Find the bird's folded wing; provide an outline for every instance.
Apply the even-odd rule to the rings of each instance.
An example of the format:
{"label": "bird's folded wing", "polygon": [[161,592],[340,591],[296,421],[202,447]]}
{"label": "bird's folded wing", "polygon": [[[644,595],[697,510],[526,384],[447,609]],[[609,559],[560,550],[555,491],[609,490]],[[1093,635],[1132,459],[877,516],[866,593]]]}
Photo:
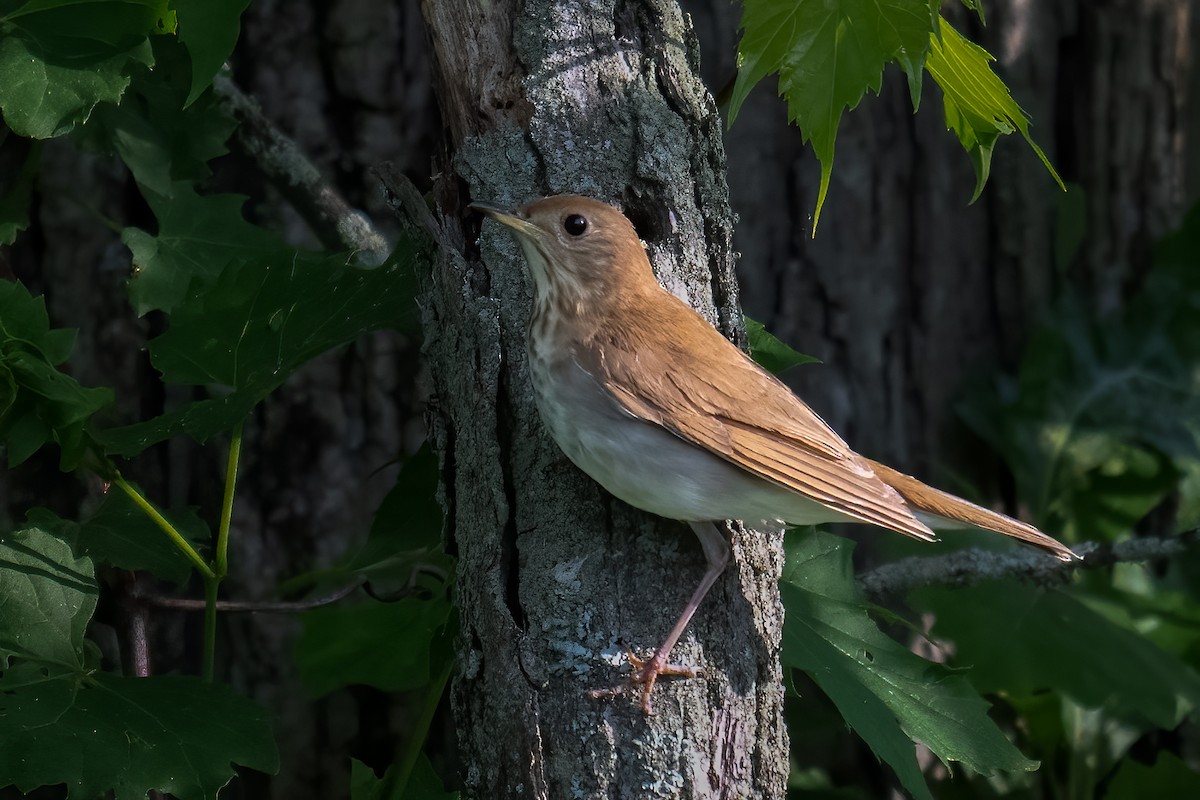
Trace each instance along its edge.
{"label": "bird's folded wing", "polygon": [[932,531],[914,516],[898,493],[881,480],[865,460],[853,452],[827,424],[783,384],[707,326],[691,330],[704,338],[706,360],[703,366],[688,362],[682,350],[662,341],[633,351],[627,338],[619,342],[608,339],[583,365],[627,412],[647,422],[658,425],[761,478],[801,494],[846,515],[924,540],[936,539]]}

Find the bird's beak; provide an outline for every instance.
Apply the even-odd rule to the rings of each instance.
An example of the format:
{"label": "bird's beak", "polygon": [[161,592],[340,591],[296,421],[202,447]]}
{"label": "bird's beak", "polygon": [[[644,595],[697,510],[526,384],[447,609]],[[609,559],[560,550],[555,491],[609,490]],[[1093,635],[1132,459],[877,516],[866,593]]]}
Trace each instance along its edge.
{"label": "bird's beak", "polygon": [[538,228],[526,220],[499,206],[489,203],[476,201],[469,204],[466,208],[482,213],[528,237],[535,238],[538,232]]}

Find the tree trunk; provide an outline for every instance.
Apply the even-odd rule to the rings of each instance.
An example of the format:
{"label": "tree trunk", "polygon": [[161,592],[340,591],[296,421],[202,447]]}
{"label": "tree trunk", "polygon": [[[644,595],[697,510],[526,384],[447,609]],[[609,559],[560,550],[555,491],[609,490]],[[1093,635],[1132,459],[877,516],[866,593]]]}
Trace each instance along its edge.
{"label": "tree trunk", "polygon": [[781,612],[776,585],[782,562],[779,534],[739,532],[733,541],[736,561],[706,600],[672,660],[705,667],[707,678],[659,684],[653,717],[644,717],[633,694],[597,701],[587,691],[621,684],[626,670],[621,640],[645,655],[663,638],[705,569],[701,550],[683,525],[653,518],[617,502],[570,464],[541,428],[528,384],[524,345],[530,299],[523,258],[509,236],[493,230],[480,237],[480,221],[463,213],[468,198],[515,204],[543,195],[577,191],[619,203],[640,230],[661,281],[738,340],[742,326],[736,299],[721,120],[698,76],[693,32],[673,2],[598,3],[569,8],[548,0],[491,3],[428,1],[423,6],[434,50],[435,80],[451,153],[435,186],[443,260],[434,271],[425,303],[426,346],[434,387],[433,439],[441,457],[450,535],[459,557],[460,667],[453,694],[466,794],[471,797],[783,797],[787,768],[779,647]]}

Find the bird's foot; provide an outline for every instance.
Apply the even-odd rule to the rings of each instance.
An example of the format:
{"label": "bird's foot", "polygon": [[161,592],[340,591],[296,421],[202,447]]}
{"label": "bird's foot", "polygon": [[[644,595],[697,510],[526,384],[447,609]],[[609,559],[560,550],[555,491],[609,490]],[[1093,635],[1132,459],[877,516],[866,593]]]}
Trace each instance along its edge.
{"label": "bird's foot", "polygon": [[648,659],[643,659],[634,654],[630,648],[625,647],[627,658],[634,671],[628,677],[628,684],[606,689],[591,690],[588,695],[594,699],[610,698],[623,694],[628,690],[635,689],[640,690],[642,711],[647,715],[652,715],[652,702],[651,698],[654,685],[659,677],[699,678],[704,676],[703,668],[691,667],[671,664],[667,662],[667,652],[660,650]]}

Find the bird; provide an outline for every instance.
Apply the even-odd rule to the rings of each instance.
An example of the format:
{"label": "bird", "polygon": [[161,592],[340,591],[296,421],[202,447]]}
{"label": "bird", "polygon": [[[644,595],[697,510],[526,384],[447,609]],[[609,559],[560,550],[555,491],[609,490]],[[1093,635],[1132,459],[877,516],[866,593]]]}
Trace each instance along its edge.
{"label": "bird", "polygon": [[[633,670],[628,681],[640,692],[642,712],[652,714],[652,690],[660,676],[697,676],[699,671],[671,664],[668,655],[731,558],[723,521],[808,525],[832,522],[864,522],[926,542],[937,541],[933,528],[981,528],[1019,539],[1068,562],[1078,558],[1069,548],[1030,525],[929,486],[912,477],[854,452],[828,424],[789,388],[722,335],[697,312],[658,284],[643,245],[630,220],[616,207],[583,195],[558,195],[538,199],[512,210],[488,202],[472,202],[467,207],[509,227],[525,256],[534,294],[525,347],[535,404],[547,431],[568,459],[618,499],[655,515],[688,523],[701,543],[708,567],[675,624],[651,657],[643,659],[626,649]],[[610,695],[614,690],[592,691],[594,697]]]}

